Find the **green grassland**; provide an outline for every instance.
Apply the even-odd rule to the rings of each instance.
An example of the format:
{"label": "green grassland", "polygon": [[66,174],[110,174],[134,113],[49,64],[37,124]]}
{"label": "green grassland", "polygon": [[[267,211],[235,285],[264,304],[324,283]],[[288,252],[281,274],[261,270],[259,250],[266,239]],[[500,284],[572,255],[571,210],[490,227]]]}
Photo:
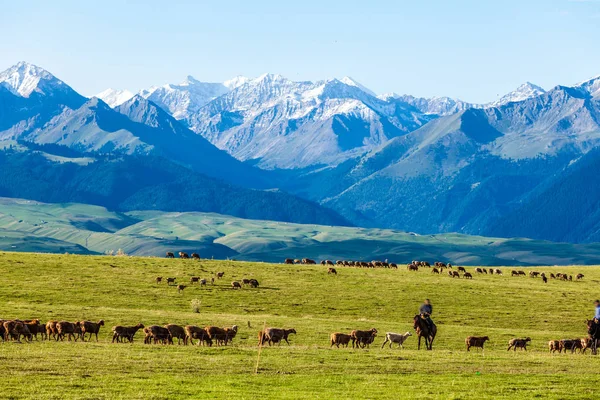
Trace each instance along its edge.
{"label": "green grassland", "polygon": [[[600,279],[600,267],[538,267],[538,271],[586,274],[582,281],[565,282],[550,280],[545,286],[539,278],[511,277],[505,267],[505,276],[475,275],[473,280],[453,279],[445,275],[434,275],[427,269],[416,271],[338,267],[339,275],[327,275],[325,267],[245,262],[128,257],[0,253],[0,317],[25,319],[106,320],[99,342],[64,342],[0,343],[1,386],[0,397],[25,399],[116,398],[172,399],[183,398],[283,398],[287,399],[432,398],[478,399],[485,398],[593,398],[600,383],[600,357],[580,354],[549,354],[545,343],[551,339],[585,337],[585,319],[591,317]],[[232,346],[216,347],[144,345],[139,334],[133,344],[110,344],[110,327],[117,324],[132,325],[142,322],[146,325],[168,323],[228,326],[236,324],[241,328]],[[412,331],[412,319],[422,299],[431,298],[439,331],[433,351],[416,350],[416,337],[409,337],[403,349],[380,349],[383,333]],[[330,332],[377,328],[380,334],[370,349],[330,349],[328,339]],[[264,325],[295,328],[299,334],[291,336],[291,344],[262,349],[258,375],[254,373],[257,359],[257,331]],[[225,271],[225,278],[205,287],[190,286],[180,295],[174,286],[155,283],[155,276],[171,276],[186,284],[191,276],[210,278],[217,271]],[[464,338],[469,335],[488,335],[491,339],[484,350],[465,351]],[[507,342],[511,337],[532,337],[529,351],[506,352]],[[260,281],[259,289],[230,289],[231,280],[254,277]],[[199,314],[192,311],[191,303],[195,298],[201,302]]]}
{"label": "green grassland", "polygon": [[371,229],[295,224],[280,222],[251,220],[216,214],[191,212],[185,213],[171,213],[156,211],[139,211],[124,213],[111,212],[102,207],[82,204],[46,204],[28,200],[0,198],[0,250],[13,251],[88,254],[102,254],[120,249],[131,255],[150,256],[163,256],[166,251],[181,250],[199,253],[205,258],[279,262],[285,258],[346,259],[387,259],[401,263],[416,259],[442,260],[465,265],[546,265],[600,264],[600,243],[582,244],[557,243],[524,239],[491,238],[450,233],[434,235],[424,235],[384,229]]}

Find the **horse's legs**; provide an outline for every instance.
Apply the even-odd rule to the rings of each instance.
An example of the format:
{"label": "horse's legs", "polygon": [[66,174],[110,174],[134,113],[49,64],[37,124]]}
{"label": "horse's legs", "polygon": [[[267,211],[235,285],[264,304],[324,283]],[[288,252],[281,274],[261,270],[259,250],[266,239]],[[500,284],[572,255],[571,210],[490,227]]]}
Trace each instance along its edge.
{"label": "horse's legs", "polygon": [[420,350],[421,337],[419,334],[418,341],[418,350]]}

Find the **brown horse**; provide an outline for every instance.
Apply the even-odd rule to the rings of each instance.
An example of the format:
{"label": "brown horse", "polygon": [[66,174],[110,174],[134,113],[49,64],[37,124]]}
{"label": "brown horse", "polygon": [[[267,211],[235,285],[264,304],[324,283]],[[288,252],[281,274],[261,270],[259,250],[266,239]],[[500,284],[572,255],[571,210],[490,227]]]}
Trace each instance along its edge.
{"label": "brown horse", "polygon": [[590,320],[587,320],[587,325],[589,337],[591,338],[591,349],[593,355],[597,354],[598,341],[600,341],[600,322],[594,319]]}
{"label": "brown horse", "polygon": [[431,332],[427,321],[420,315],[416,315],[414,318],[414,323],[413,327],[417,333],[418,339],[418,350],[420,350],[421,337],[425,337],[425,345],[427,350],[432,350],[432,345],[436,335],[437,331],[436,325],[432,323],[432,327]]}

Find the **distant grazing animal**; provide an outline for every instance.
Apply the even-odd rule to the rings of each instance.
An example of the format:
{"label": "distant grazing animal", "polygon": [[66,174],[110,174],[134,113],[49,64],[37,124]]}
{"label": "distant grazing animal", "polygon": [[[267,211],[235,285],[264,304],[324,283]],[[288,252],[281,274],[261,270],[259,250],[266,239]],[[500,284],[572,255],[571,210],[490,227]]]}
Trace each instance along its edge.
{"label": "distant grazing animal", "polygon": [[138,330],[144,328],[143,324],[139,323],[138,325],[132,327],[116,326],[112,327],[113,336],[112,340],[113,344],[115,341],[120,342],[127,340],[132,343],[134,336]]}
{"label": "distant grazing animal", "polygon": [[162,276],[160,277],[156,277],[156,283],[159,284],[162,282],[163,277]]}
{"label": "distant grazing animal", "polygon": [[217,272],[216,275],[217,279],[220,279],[224,277],[225,272]]}
{"label": "distant grazing animal", "polygon": [[584,274],[579,273],[579,274],[576,275],[576,279],[579,280],[583,279],[584,278]]}
{"label": "distant grazing animal", "polygon": [[475,273],[479,273],[481,274],[483,273],[483,269],[478,267],[477,267],[475,271],[477,272]]}
{"label": "distant grazing animal", "polygon": [[458,272],[456,271],[451,271],[452,273],[453,278],[456,277],[456,278],[460,278],[460,276]]}
{"label": "distant grazing animal", "polygon": [[175,277],[167,277],[167,283],[168,285],[172,283],[175,283],[176,279]]}
{"label": "distant grazing animal", "polygon": [[175,257],[174,253],[170,252],[167,252],[166,255],[167,258],[173,258]]}
{"label": "distant grazing animal", "polygon": [[177,285],[178,294],[179,293],[180,293],[184,291],[184,289],[188,286],[182,285],[184,284],[181,284]]}
{"label": "distant grazing animal", "polygon": [[453,271],[447,271],[447,272],[450,277],[454,277]]}
{"label": "distant grazing animal", "polygon": [[168,330],[172,340],[176,338],[178,339],[178,345],[179,343],[180,345],[182,340],[185,346],[186,342],[186,335],[184,327],[174,324],[168,324],[163,326]]}
{"label": "distant grazing animal", "polygon": [[325,260],[325,264],[328,265],[334,266],[333,265],[335,264],[330,260]]}
{"label": "distant grazing animal", "polygon": [[191,277],[190,280],[190,284],[197,283],[199,282],[200,278],[198,277]]}
{"label": "distant grazing animal", "polygon": [[479,337],[471,336],[470,336],[465,339],[466,347],[467,351],[471,351],[470,350],[471,347],[479,347],[483,349],[486,341],[490,341],[488,336]]}
{"label": "distant grazing animal", "polygon": [[57,336],[57,340],[63,340],[66,335],[70,342],[72,337],[76,342],[81,334],[81,330],[79,321],[74,323],[66,321],[61,321],[56,324]]}
{"label": "distant grazing animal", "polygon": [[412,264],[408,264],[407,266],[407,270],[410,271],[418,271],[419,267],[416,265]]}
{"label": "distant grazing animal", "polygon": [[562,343],[558,340],[552,340],[548,342],[549,352],[552,353],[556,352],[557,351],[560,353],[562,350]]}
{"label": "distant grazing animal", "polygon": [[179,252],[179,257],[183,259],[188,259],[189,257],[189,255],[185,252]]}
{"label": "distant grazing animal", "polygon": [[197,253],[192,253],[191,257],[193,258],[191,259],[195,259],[199,260],[200,259],[200,255]]}
{"label": "distant grazing animal", "polygon": [[[201,286],[206,286],[207,282],[206,279],[200,279],[199,283],[200,283]],[[214,284],[214,281],[213,282]]]}
{"label": "distant grazing animal", "polygon": [[433,267],[435,268],[432,268],[432,273],[439,274],[440,272],[437,268]]}
{"label": "distant grazing animal", "polygon": [[302,258],[302,264],[315,264],[317,263],[313,260],[308,258],[304,258],[303,260]]}
{"label": "distant grazing animal", "polygon": [[231,284],[232,288],[235,289],[240,289],[242,287],[240,283],[241,282],[235,281],[234,280]]}
{"label": "distant grazing animal", "polygon": [[330,348],[334,345],[339,348],[341,344],[344,347],[348,347],[351,337],[349,334],[339,333],[332,333],[330,336]]}
{"label": "distant grazing animal", "polygon": [[98,341],[98,335],[100,327],[104,326],[104,320],[99,320],[98,322],[86,321],[80,321],[79,324],[81,328],[81,336],[83,341],[85,341],[85,337],[89,332],[89,342],[92,338],[92,334],[96,336],[96,341]]}
{"label": "distant grazing animal", "polygon": [[353,348],[358,348],[362,347],[363,348],[367,346],[374,341],[374,339],[377,333],[377,329],[373,328],[367,331],[358,330],[354,330],[350,333]]}
{"label": "distant grazing animal", "polygon": [[460,272],[464,272],[462,273],[466,272],[465,268],[460,266],[456,269]]}
{"label": "distant grazing animal", "polygon": [[540,273],[536,271],[530,271],[529,274],[530,277],[534,278],[538,276],[539,276]]}
{"label": "distant grazing animal", "polygon": [[466,279],[471,279],[473,278],[471,273],[467,272],[465,272],[463,276]]}
{"label": "distant grazing animal", "polygon": [[527,343],[531,341],[531,338],[528,337],[523,339],[518,338],[514,338],[509,341],[508,344],[509,345],[507,351],[511,350],[511,347],[515,352],[517,348],[522,348],[525,352],[527,349]]}
{"label": "distant grazing animal", "polygon": [[284,339],[289,346],[290,344],[288,338],[290,334],[297,334],[296,330],[292,328],[290,329],[271,328],[267,328],[263,331],[259,332],[259,341],[261,344],[268,343],[270,346],[277,343],[281,344]]}
{"label": "distant grazing animal", "polygon": [[255,279],[250,279],[249,281],[249,285],[253,288],[258,288],[259,284],[259,282]]}
{"label": "distant grazing animal", "polygon": [[329,267],[328,270],[328,274],[332,274],[337,275],[337,270],[335,268]]}
{"label": "distant grazing animal", "polygon": [[526,274],[523,270],[519,270],[518,273],[519,275],[526,276]]}
{"label": "distant grazing animal", "polygon": [[493,271],[495,271],[495,274],[499,275],[503,275],[503,274],[502,270],[501,270],[497,268]]}
{"label": "distant grazing animal", "polygon": [[284,262],[286,264],[294,264],[294,260],[290,258],[286,258]]}
{"label": "distant grazing animal", "polygon": [[51,336],[53,338],[51,339],[56,339],[57,332],[56,327],[56,323],[57,325],[58,321],[53,320],[46,322],[46,331],[50,339]]}
{"label": "distant grazing animal", "polygon": [[336,265],[346,265],[343,263],[345,262],[341,260],[337,260],[336,263]]}
{"label": "distant grazing animal", "polygon": [[488,272],[489,272],[490,275],[493,275],[494,273],[494,269],[493,268],[489,268]]}
{"label": "distant grazing animal", "polygon": [[302,260],[298,259],[294,259],[294,264],[301,264],[302,262]]}
{"label": "distant grazing animal", "polygon": [[170,331],[166,327],[162,327],[157,325],[153,325],[144,329],[146,336],[144,340],[145,344],[151,344],[153,340],[154,344],[160,343],[165,344],[173,344],[172,337]]}
{"label": "distant grazing animal", "polygon": [[234,324],[231,328],[225,327],[227,328],[222,328],[214,326],[206,327],[205,326],[205,330],[209,336],[212,342],[216,343],[216,345],[226,345],[234,339],[238,331],[238,326]]}
{"label": "distant grazing animal", "polygon": [[544,275],[542,277],[542,281],[545,283],[549,282],[548,281],[547,277]]}
{"label": "distant grazing animal", "polygon": [[390,268],[397,269],[398,267],[396,263],[391,263],[389,264]]}
{"label": "distant grazing animal", "polygon": [[550,274],[550,278],[552,279],[556,279],[556,278],[555,274],[551,273]]}
{"label": "distant grazing animal", "polygon": [[208,333],[205,329],[200,327],[191,325],[184,326],[184,329],[186,334],[186,338],[183,344],[187,344],[188,340],[193,346],[193,339],[198,339],[198,346],[205,343],[210,346],[212,346],[212,341]]}
{"label": "distant grazing animal", "polygon": [[387,332],[385,338],[385,339],[381,347],[382,349],[385,345],[385,344],[389,342],[389,347],[391,348],[392,347],[392,343],[397,343],[399,348],[403,348],[403,344],[408,337],[413,335],[409,332],[402,334]]}
{"label": "distant grazing animal", "polygon": [[519,272],[515,270],[512,270],[511,272],[511,276],[519,276]]}

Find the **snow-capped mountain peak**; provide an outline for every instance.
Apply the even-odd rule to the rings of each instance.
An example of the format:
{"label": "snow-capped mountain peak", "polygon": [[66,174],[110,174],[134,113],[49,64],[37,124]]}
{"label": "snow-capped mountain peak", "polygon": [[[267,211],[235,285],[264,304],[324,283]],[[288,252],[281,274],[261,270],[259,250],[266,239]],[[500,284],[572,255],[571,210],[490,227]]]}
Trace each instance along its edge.
{"label": "snow-capped mountain peak", "polygon": [[66,85],[47,71],[35,65],[23,61],[18,63],[6,70],[0,73],[0,83],[4,83],[5,85],[10,91],[23,97],[29,97],[34,91],[43,93],[43,90],[40,86],[40,82],[44,82],[53,86]]}
{"label": "snow-capped mountain peak", "polygon": [[113,108],[122,104],[134,97],[134,93],[133,93],[128,90],[120,90],[109,88],[98,94],[94,97],[100,98],[102,100],[112,108]]}
{"label": "snow-capped mountain peak", "polygon": [[526,82],[513,91],[510,92],[499,99],[484,106],[489,107],[497,107],[506,104],[514,102],[518,102],[526,100],[546,93],[544,89],[536,85],[529,82]]}
{"label": "snow-capped mountain peak", "polygon": [[352,78],[348,76],[342,77],[344,78],[339,79],[339,81],[347,85],[357,87],[363,91],[371,95],[372,96],[377,97],[377,95],[372,91]]}
{"label": "snow-capped mountain peak", "polygon": [[224,82],[224,86],[231,90],[240,86],[246,83],[250,80],[249,78],[244,76],[239,75],[235,77]]}
{"label": "snow-capped mountain peak", "polygon": [[575,87],[583,90],[588,93],[592,98],[596,99],[600,99],[600,75],[594,77],[583,82],[578,83]]}

